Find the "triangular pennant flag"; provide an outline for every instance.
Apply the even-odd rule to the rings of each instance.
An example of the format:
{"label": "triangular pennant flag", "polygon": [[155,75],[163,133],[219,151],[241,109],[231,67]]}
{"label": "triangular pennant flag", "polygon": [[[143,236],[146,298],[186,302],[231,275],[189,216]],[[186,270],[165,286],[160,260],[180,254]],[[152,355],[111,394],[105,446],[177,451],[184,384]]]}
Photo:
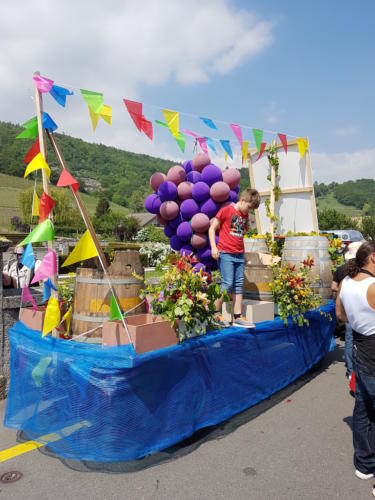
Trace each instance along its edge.
{"label": "triangular pennant flag", "polygon": [[242,151],[242,163],[247,160],[248,155],[249,141],[245,140],[244,142],[243,140]]}
{"label": "triangular pennant flag", "polygon": [[26,154],[24,158],[24,163],[26,164],[30,163],[35,156],[39,153],[40,153],[40,149],[39,138],[37,138],[29,150]]}
{"label": "triangular pennant flag", "polygon": [[304,155],[308,148],[308,140],[305,138],[297,138],[297,141],[299,152],[302,159]]}
{"label": "triangular pennant flag", "polygon": [[34,83],[40,93],[48,93],[51,89],[54,83],[51,79],[44,77],[40,75],[34,75],[33,77]]}
{"label": "triangular pennant flag", "polygon": [[62,87],[55,85],[53,85],[50,91],[50,95],[55,99],[57,103],[63,107],[65,107],[66,103],[66,96],[75,94],[74,93],[74,92]]}
{"label": "triangular pennant flag", "polygon": [[226,162],[228,159],[228,155],[226,151],[225,150],[224,156]]}
{"label": "triangular pennant flag", "polygon": [[56,287],[55,287],[49,277],[43,284],[43,302],[45,302],[49,299],[51,295],[52,289],[56,291],[57,291]]}
{"label": "triangular pennant flag", "polygon": [[35,265],[35,259],[33,251],[32,244],[28,243],[26,246],[20,262],[23,265],[30,269],[33,269]]}
{"label": "triangular pennant flag", "polygon": [[123,101],[134,123],[140,132],[142,131],[142,103],[125,99],[123,99]]}
{"label": "triangular pennant flag", "polygon": [[153,127],[152,122],[148,120],[142,115],[142,122],[141,127],[142,125],[142,130],[151,141],[153,138]]}
{"label": "triangular pennant flag", "polygon": [[196,138],[200,137],[194,132],[187,129],[181,129],[182,132],[195,138]]}
{"label": "triangular pennant flag", "polygon": [[100,113],[100,115],[105,122],[112,126],[112,107],[107,105],[103,105],[103,107]]}
{"label": "triangular pennant flag", "polygon": [[171,110],[167,109],[163,109],[162,111],[166,121],[166,123],[169,129],[173,136],[177,139],[179,136],[179,113],[176,111]]}
{"label": "triangular pennant flag", "polygon": [[[25,130],[18,135],[16,139],[26,138],[30,138],[35,139],[38,135],[38,124],[37,117],[33,117],[22,125]],[[43,112],[42,119],[42,123],[43,129],[48,129],[52,133],[58,128],[56,123],[51,118],[47,112]]]}
{"label": "triangular pennant flag", "polygon": [[50,241],[54,240],[54,229],[50,219],[46,219],[46,220],[34,228],[34,230],[18,245],[22,246],[28,243],[40,242],[45,241]]}
{"label": "triangular pennant flag", "polygon": [[230,124],[230,126],[232,130],[239,142],[242,148],[243,141],[242,130],[240,125],[234,124]]}
{"label": "triangular pennant flag", "polygon": [[31,285],[35,283],[56,275],[57,273],[57,258],[56,254],[54,250],[50,249],[46,254],[43,259],[31,282]]}
{"label": "triangular pennant flag", "polygon": [[262,142],[260,146],[260,149],[258,157],[256,160],[257,162],[260,159],[264,152],[267,144],[266,142]]}
{"label": "triangular pennant flag", "polygon": [[257,129],[253,129],[253,132],[254,138],[258,152],[260,153],[262,141],[263,135],[263,130]]}
{"label": "triangular pennant flag", "polygon": [[43,113],[43,118],[42,123],[43,129],[46,129],[50,131],[51,133],[55,131],[58,127],[56,123],[53,120],[48,113],[44,112]]}
{"label": "triangular pennant flag", "polygon": [[278,137],[279,137],[284,149],[286,154],[287,154],[287,138],[286,134],[280,133],[278,133]]}
{"label": "triangular pennant flag", "polygon": [[50,172],[51,174],[50,168],[45,160],[41,154],[42,153],[38,153],[31,161],[27,166],[24,175],[24,177],[26,177],[32,172],[36,170],[43,169],[45,170],[48,177],[50,177]]}
{"label": "triangular pennant flag", "polygon": [[43,337],[53,330],[53,329],[57,327],[60,322],[61,316],[58,300],[54,297],[51,296],[48,301],[47,307],[46,309],[43,327],[42,333],[42,337]]}
{"label": "triangular pennant flag", "polygon": [[35,190],[33,196],[32,212],[32,216],[34,216],[38,217],[39,215],[39,203],[40,201],[36,192]]}
{"label": "triangular pennant flag", "polygon": [[52,209],[56,204],[56,202],[48,195],[44,192],[43,191],[39,204],[39,224],[46,220],[50,213]]}
{"label": "triangular pennant flag", "polygon": [[94,113],[90,107],[89,108],[89,113],[93,128],[93,131],[95,131],[97,126],[98,120],[99,122],[99,117],[100,117],[99,113]]}
{"label": "triangular pennant flag", "polygon": [[184,154],[186,141],[184,135],[180,132],[179,132],[177,137],[175,137],[175,139],[181,151],[182,151]]}
{"label": "triangular pennant flag", "polygon": [[117,303],[113,294],[112,292],[110,303],[110,321],[117,320],[122,320],[122,314]]}
{"label": "triangular pennant flag", "polygon": [[202,150],[205,154],[208,154],[208,150],[206,142],[206,139],[203,137],[198,137],[198,141]]}
{"label": "triangular pennant flag", "polygon": [[212,129],[217,130],[217,128],[213,121],[211,119],[203,117],[200,117],[200,118],[203,122],[206,125]]}
{"label": "triangular pennant flag", "polygon": [[57,187],[66,187],[71,186],[74,192],[75,192],[79,189],[80,184],[70,173],[67,169],[63,169],[61,173],[60,177],[57,183]]}
{"label": "triangular pennant flag", "polygon": [[87,229],[78,242],[76,246],[71,253],[67,258],[62,265],[62,268],[78,262],[92,258],[98,256],[98,253],[90,233]]}
{"label": "triangular pennant flag", "polygon": [[229,156],[233,161],[233,155],[231,147],[230,142],[229,140],[220,140],[220,142],[224,150]]}
{"label": "triangular pennant flag", "polygon": [[209,137],[205,137],[206,143],[209,148],[216,153],[217,153],[213,140]]}
{"label": "triangular pennant flag", "polygon": [[22,304],[24,302],[31,302],[33,310],[35,311],[37,310],[37,306],[34,298],[30,290],[27,286],[26,286],[22,288],[21,300]]}
{"label": "triangular pennant flag", "polygon": [[20,134],[16,136],[16,139],[36,139],[38,135],[38,125],[36,120],[35,118],[35,123],[32,124],[24,129]]}
{"label": "triangular pennant flag", "polygon": [[62,319],[65,320],[66,324],[66,333],[69,333],[71,320],[72,314],[72,306],[70,306],[64,315]]}
{"label": "triangular pennant flag", "polygon": [[86,102],[91,110],[95,113],[100,113],[100,112],[104,105],[104,97],[102,93],[95,92],[87,90],[81,89],[81,93]]}

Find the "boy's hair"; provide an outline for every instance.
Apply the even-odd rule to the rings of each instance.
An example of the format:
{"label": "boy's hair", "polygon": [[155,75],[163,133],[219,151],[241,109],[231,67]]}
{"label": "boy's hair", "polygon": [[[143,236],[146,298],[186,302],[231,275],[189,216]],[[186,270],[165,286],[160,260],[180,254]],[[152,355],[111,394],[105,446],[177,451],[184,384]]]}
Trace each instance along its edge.
{"label": "boy's hair", "polygon": [[242,200],[251,204],[251,208],[253,209],[257,209],[259,207],[261,199],[259,193],[256,189],[248,188],[246,188],[240,195],[239,200]]}

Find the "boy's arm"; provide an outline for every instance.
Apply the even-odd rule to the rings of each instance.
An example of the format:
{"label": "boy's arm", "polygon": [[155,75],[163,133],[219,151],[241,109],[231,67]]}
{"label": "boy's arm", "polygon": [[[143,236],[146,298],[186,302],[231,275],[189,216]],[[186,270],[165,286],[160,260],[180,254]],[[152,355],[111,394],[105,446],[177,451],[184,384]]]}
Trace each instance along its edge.
{"label": "boy's arm", "polygon": [[215,236],[217,231],[220,227],[220,223],[218,219],[214,217],[214,220],[210,227],[208,232],[211,249],[211,254],[212,256],[216,261],[219,257],[219,252],[216,246]]}

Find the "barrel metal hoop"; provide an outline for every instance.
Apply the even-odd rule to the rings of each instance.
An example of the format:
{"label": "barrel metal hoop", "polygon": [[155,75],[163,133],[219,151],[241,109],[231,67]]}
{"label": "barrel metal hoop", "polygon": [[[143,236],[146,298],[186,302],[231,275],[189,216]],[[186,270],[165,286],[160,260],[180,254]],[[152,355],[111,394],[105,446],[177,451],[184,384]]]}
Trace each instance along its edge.
{"label": "barrel metal hoop", "polygon": [[[103,278],[104,279],[96,278],[90,278],[78,276],[76,278],[76,282],[80,283],[97,284],[107,284],[106,280]],[[112,279],[111,277],[111,283],[115,285],[128,284],[141,284],[141,282],[135,278],[129,277],[130,278],[116,279]]]}
{"label": "barrel metal hoop", "polygon": [[109,317],[107,316],[90,316],[82,315],[77,313],[73,313],[73,320],[80,321],[84,321],[94,323],[101,323],[109,320]]}

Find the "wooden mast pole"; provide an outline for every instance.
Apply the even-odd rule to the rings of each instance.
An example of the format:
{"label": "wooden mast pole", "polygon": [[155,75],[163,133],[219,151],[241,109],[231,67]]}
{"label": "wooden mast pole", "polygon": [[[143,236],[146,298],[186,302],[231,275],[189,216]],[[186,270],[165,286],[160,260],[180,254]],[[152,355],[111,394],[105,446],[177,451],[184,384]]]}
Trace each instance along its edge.
{"label": "wooden mast pole", "polygon": [[[272,215],[275,215],[275,197],[274,188],[276,183],[275,168],[272,164],[271,167],[271,179],[270,200],[270,211]],[[274,237],[275,227],[274,220],[270,219],[270,230],[272,241],[273,242],[274,241]],[[272,144],[272,146],[276,147],[276,141],[277,140],[273,139]]]}

